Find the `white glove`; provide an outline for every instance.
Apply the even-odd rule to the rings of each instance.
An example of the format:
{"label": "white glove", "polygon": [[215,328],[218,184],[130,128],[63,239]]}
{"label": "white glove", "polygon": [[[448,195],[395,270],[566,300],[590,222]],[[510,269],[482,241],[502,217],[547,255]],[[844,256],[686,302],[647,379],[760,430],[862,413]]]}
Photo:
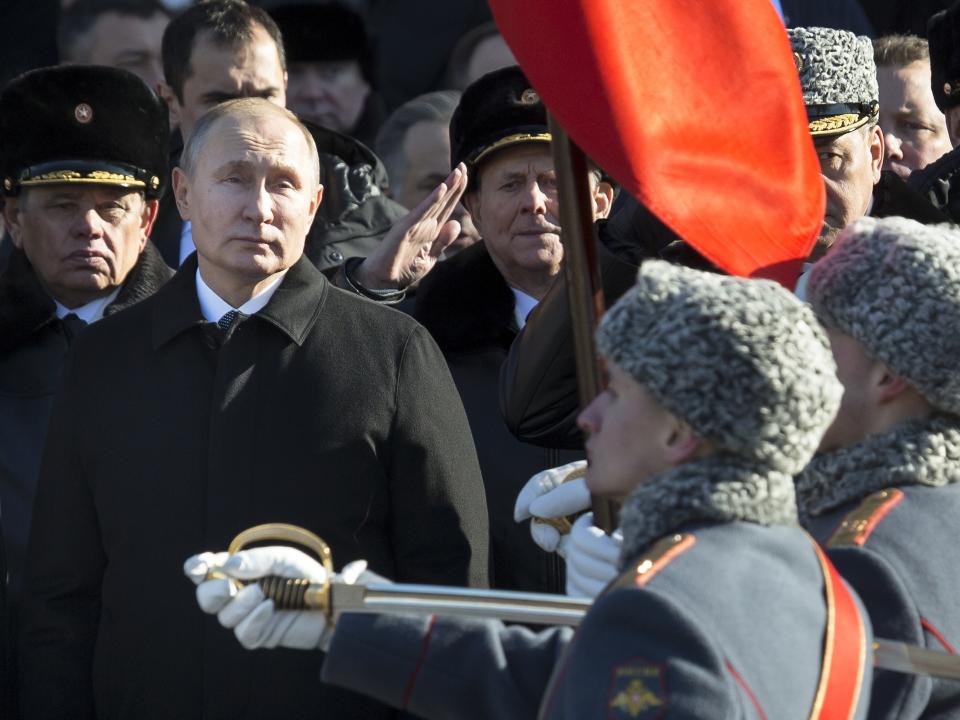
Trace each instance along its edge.
{"label": "white glove", "polygon": [[[270,546],[241,551],[232,556],[227,553],[205,553],[189,558],[184,565],[185,574],[197,584],[197,602],[206,613],[217,614],[220,624],[233,630],[239,642],[247,649],[281,646],[298,649],[328,649],[334,631],[322,612],[311,610],[275,610],[273,600],[266,599],[259,585],[252,583],[240,589],[229,578],[204,580],[209,571],[217,570],[235,580],[252,581],[269,575],[308,579],[314,583],[322,583],[328,578],[325,568],[311,557],[294,548],[283,546]],[[334,582],[355,583],[366,569],[366,560],[347,564],[342,573],[330,579]]]}
{"label": "white glove", "polygon": [[568,538],[565,549],[567,577],[566,589],[569,596],[595,598],[618,573],[620,555],[623,539],[622,532],[619,528],[609,535],[593,525],[593,513],[586,513],[577,519]]}
{"label": "white glove", "polygon": [[[514,518],[516,522],[520,522],[531,516],[545,518],[558,518],[574,514],[590,508],[591,502],[590,493],[583,476],[564,482],[571,473],[584,471],[587,465],[586,461],[581,460],[543,471],[530,478],[519,494],[515,505]],[[557,552],[564,556],[567,536],[562,534],[555,528],[547,524],[531,521],[531,534],[535,543],[547,552]]]}

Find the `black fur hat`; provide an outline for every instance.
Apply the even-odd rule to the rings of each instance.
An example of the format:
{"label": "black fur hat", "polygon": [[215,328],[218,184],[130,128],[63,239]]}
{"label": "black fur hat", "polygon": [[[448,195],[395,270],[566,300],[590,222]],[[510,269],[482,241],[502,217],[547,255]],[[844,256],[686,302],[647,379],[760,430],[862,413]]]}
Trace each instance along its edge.
{"label": "black fur hat", "polygon": [[547,124],[546,108],[519,67],[513,66],[488,73],[467,87],[451,119],[450,130],[452,168],[462,161],[467,165],[469,179],[473,180],[478,163],[494,152],[513,145],[533,142],[550,143],[551,139]]}
{"label": "black fur hat", "polygon": [[168,113],[166,105],[135,75],[125,70],[100,66],[67,65],[29,71],[12,80],[0,93],[0,148],[4,193],[9,196],[16,195],[22,187],[70,183],[103,184],[143,190],[148,197],[159,197],[167,179]]}
{"label": "black fur hat", "polygon": [[297,3],[280,5],[268,11],[281,30],[288,63],[358,60],[363,75],[368,84],[375,86],[374,55],[362,17],[350,9],[335,2],[319,4]]}

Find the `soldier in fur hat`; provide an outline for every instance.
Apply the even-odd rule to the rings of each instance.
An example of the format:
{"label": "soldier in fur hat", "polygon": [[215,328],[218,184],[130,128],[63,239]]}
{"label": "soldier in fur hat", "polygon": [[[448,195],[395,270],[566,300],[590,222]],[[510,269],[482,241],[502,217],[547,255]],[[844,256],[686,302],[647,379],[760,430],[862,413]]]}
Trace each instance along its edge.
{"label": "soldier in fur hat", "polygon": [[[822,543],[846,580],[862,595],[877,635],[952,653],[960,641],[960,576],[949,535],[960,519],[960,382],[955,363],[960,353],[960,233],[951,229],[924,226],[902,218],[861,219],[842,233],[834,248],[810,271],[809,300],[828,331],[844,393],[838,416],[825,435],[818,455],[796,480],[801,518],[815,538]],[[957,684],[920,675],[879,672],[875,675],[871,718],[955,717],[960,710],[960,689]]]}
{"label": "soldier in fur hat", "polygon": [[[611,308],[598,331],[598,344],[608,363],[611,384],[581,415],[580,424],[590,431],[588,485],[596,493],[624,498],[622,574],[592,606],[572,643],[570,629],[551,629],[538,634],[492,621],[343,614],[333,628],[321,613],[276,610],[256,583],[239,590],[225,578],[205,580],[210,569],[244,581],[270,574],[328,579],[323,567],[294,548],[260,547],[233,555],[208,553],[188,559],[184,570],[198,583],[198,603],[233,631],[247,648],[280,646],[327,649],[323,679],[372,695],[426,717],[534,717],[564,718],[745,717],[805,718],[817,713],[864,718],[870,673],[864,671],[871,633],[857,602],[812,540],[798,528],[793,476],[809,461],[836,412],[841,395],[826,337],[809,308],[776,283],[710,274],[652,260],[641,267],[637,285]],[[333,582],[370,582],[355,566],[348,566]]]}

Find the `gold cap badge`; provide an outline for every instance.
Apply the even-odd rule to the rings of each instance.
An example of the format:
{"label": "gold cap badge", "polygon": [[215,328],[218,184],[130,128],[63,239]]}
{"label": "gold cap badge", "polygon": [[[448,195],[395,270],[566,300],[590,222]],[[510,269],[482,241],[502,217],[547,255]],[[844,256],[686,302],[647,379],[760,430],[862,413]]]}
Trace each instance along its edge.
{"label": "gold cap badge", "polygon": [[93,111],[90,105],[86,103],[80,103],[75,107],[74,114],[77,121],[82,124],[86,124],[92,121],[93,117]]}
{"label": "gold cap badge", "polygon": [[799,53],[795,52],[793,54],[793,59],[798,73],[802,73],[805,65],[803,57]]}
{"label": "gold cap badge", "polygon": [[520,104],[525,105],[534,105],[540,101],[539,95],[531,88],[524,90],[519,99]]}

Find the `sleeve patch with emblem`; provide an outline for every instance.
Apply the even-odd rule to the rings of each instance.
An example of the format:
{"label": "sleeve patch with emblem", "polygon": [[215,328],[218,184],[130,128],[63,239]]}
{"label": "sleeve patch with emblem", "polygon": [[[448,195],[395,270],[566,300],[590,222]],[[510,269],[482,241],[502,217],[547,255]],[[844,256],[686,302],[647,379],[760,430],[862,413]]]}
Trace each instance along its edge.
{"label": "sleeve patch with emblem", "polygon": [[662,717],[665,713],[667,705],[663,665],[647,662],[638,657],[623,664],[615,666],[612,671],[612,678],[608,698],[607,719],[612,720],[621,720],[627,718],[635,720],[654,720]]}

